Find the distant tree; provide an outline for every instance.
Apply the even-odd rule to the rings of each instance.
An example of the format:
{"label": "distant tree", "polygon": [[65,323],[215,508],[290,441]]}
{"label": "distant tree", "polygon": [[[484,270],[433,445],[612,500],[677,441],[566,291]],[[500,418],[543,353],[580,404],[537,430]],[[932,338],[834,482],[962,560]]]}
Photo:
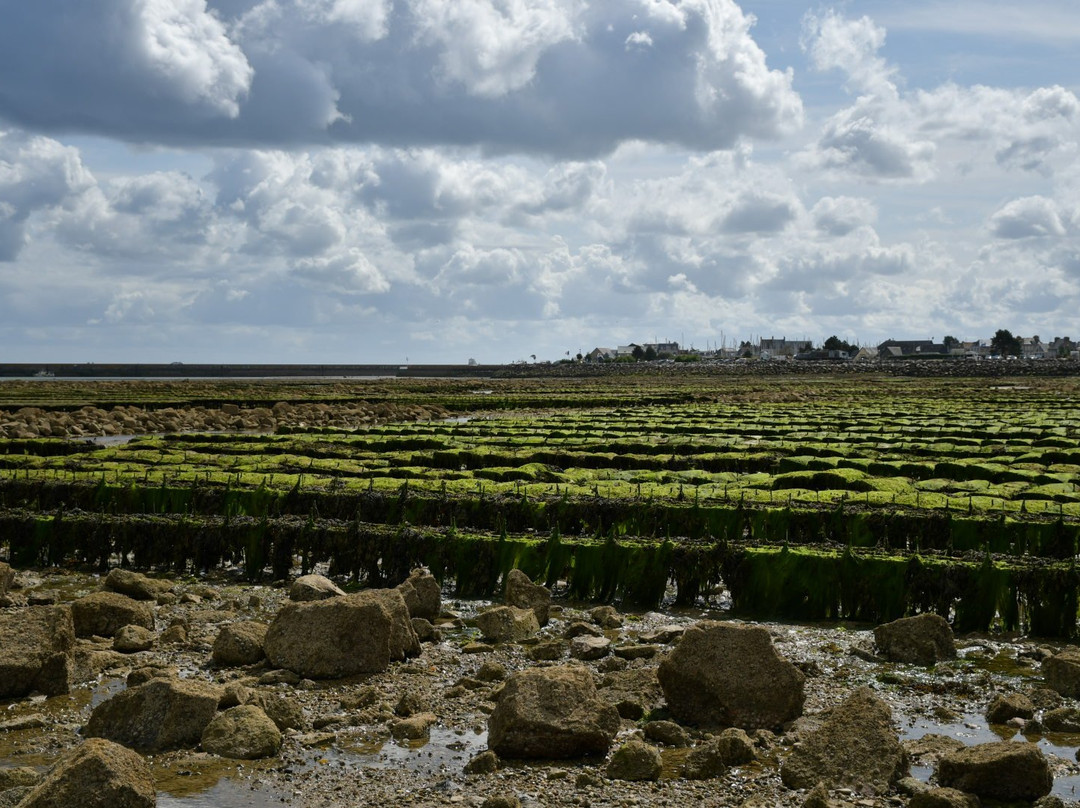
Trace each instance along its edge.
{"label": "distant tree", "polygon": [[991,341],[991,348],[994,353],[1004,356],[1020,356],[1022,353],[1022,344],[1020,338],[1014,336],[1008,329],[999,329],[995,334]]}
{"label": "distant tree", "polygon": [[961,342],[955,336],[948,335],[943,338],[943,345],[947,351],[952,349],[961,347]]}
{"label": "distant tree", "polygon": [[657,359],[657,353],[654,347],[650,346],[644,350],[643,358],[647,361],[652,361]]}
{"label": "distant tree", "polygon": [[632,357],[636,360],[640,361],[643,357],[645,353],[641,346],[635,345],[631,353]]}
{"label": "distant tree", "polygon": [[834,334],[824,341],[822,348],[828,351],[834,350],[849,354],[856,353],[858,349],[857,346],[851,344],[841,339]]}

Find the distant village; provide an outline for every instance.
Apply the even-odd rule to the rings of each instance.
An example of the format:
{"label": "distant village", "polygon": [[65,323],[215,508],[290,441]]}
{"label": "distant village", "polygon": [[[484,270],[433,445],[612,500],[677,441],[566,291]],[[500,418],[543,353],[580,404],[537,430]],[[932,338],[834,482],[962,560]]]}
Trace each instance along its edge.
{"label": "distant village", "polygon": [[1009,331],[1001,330],[992,338],[974,341],[963,341],[947,336],[940,342],[925,340],[887,340],[876,346],[852,345],[834,336],[815,346],[811,340],[802,339],[770,338],[739,342],[707,349],[683,348],[677,342],[633,343],[612,348],[598,347],[586,354],[578,354],[577,361],[596,362],[670,361],[675,362],[700,361],[745,361],[758,360],[787,361],[830,360],[839,362],[926,359],[942,360],[957,359],[994,360],[1016,358],[1028,360],[1080,360],[1080,344],[1066,336],[1044,341],[1038,336],[1026,337],[1013,336]]}

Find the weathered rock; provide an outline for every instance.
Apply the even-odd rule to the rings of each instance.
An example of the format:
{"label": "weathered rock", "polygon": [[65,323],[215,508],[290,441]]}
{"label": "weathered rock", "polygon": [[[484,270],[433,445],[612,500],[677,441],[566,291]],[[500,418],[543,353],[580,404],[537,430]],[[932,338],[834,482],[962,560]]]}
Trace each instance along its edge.
{"label": "weathered rock", "polygon": [[137,687],[122,691],[101,703],[94,709],[83,733],[88,737],[101,737],[124,745],[143,753],[152,753],[176,749],[193,748],[199,744],[205,727],[215,716],[220,696],[218,689],[208,684],[192,680],[157,678]]}
{"label": "weathered rock", "polygon": [[0,562],[0,596],[4,596],[12,589],[15,579],[15,573],[11,566],[5,562]]}
{"label": "weathered rock", "polygon": [[986,712],[986,718],[989,723],[996,724],[1003,724],[1014,718],[1031,719],[1034,715],[1035,707],[1031,700],[1025,695],[1018,693],[1010,693],[996,696],[989,705]]}
{"label": "weathered rock", "polygon": [[20,808],[147,808],[156,806],[155,784],[150,768],[140,755],[118,744],[99,739],[88,739],[70,755],[61,759],[38,785],[18,804]]}
{"label": "weathered rock", "polygon": [[567,645],[563,640],[554,639],[556,640],[543,641],[526,649],[526,654],[528,658],[534,661],[555,661],[561,659],[565,654],[567,650]]}
{"label": "weathered rock", "polygon": [[346,593],[330,580],[324,576],[316,574],[309,574],[297,578],[290,587],[289,597],[292,601],[303,602],[322,600],[333,597],[344,596]]}
{"label": "weathered rock", "polygon": [[572,658],[589,661],[603,658],[611,652],[611,641],[605,637],[595,637],[587,635],[583,635],[574,638],[570,644],[569,653]]}
{"label": "weathered rock", "polygon": [[924,792],[930,790],[931,786],[909,775],[899,780],[896,785],[896,789],[897,793],[904,796],[911,797]]}
{"label": "weathered rock", "polygon": [[176,678],[179,674],[177,668],[173,666],[169,666],[163,663],[156,663],[147,665],[134,669],[126,676],[126,687],[131,688],[136,687],[149,681],[156,678]]}
{"label": "weathered rock", "polygon": [[635,738],[626,742],[614,752],[606,768],[606,773],[609,779],[632,781],[649,781],[658,779],[662,769],[662,761],[660,750]]}
{"label": "weathered rock", "polygon": [[0,791],[4,791],[15,788],[31,788],[37,785],[43,778],[36,770],[30,767],[22,766],[24,767],[4,768],[0,768]]}
{"label": "weathered rock", "polygon": [[434,621],[439,615],[441,608],[441,588],[437,580],[428,571],[421,569],[415,569],[405,581],[397,587],[404,599],[411,617]]}
{"label": "weathered rock", "polygon": [[121,628],[113,638],[113,650],[127,654],[150,650],[155,642],[153,632],[143,626],[133,625],[128,625]]}
{"label": "weathered rock", "polygon": [[17,808],[18,803],[33,790],[29,787],[16,787],[11,789],[0,791],[0,808]]}
{"label": "weathered rock", "polygon": [[1032,803],[1032,808],[1066,808],[1065,802],[1060,798],[1054,795],[1045,795]]}
{"label": "weathered rock", "polygon": [[521,609],[510,606],[498,606],[481,613],[475,619],[475,623],[485,640],[493,642],[515,642],[534,636],[539,630],[539,624],[532,609]]}
{"label": "weathered rock", "polygon": [[756,753],[754,743],[747,733],[742,729],[733,727],[724,730],[713,739],[721,758],[727,765],[732,766],[742,765],[753,761],[756,757]]}
{"label": "weathered rock", "polygon": [[499,766],[499,759],[497,755],[490,750],[485,750],[472,758],[464,767],[464,773],[469,774],[491,774],[498,770]]}
{"label": "weathered rock", "polygon": [[573,639],[579,636],[585,635],[597,637],[601,637],[605,636],[601,629],[583,621],[573,621],[567,628],[563,635],[568,639]]}
{"label": "weathered rock", "polygon": [[438,642],[441,638],[441,634],[430,621],[425,618],[413,617],[410,621],[420,643],[433,641]]}
{"label": "weathered rock", "polygon": [[[663,697],[655,668],[636,668],[606,673],[600,683],[601,694],[606,700],[615,705],[620,716],[632,720],[638,720],[646,713],[659,706]],[[609,656],[605,661],[614,660]]]}
{"label": "weathered rock", "polygon": [[829,800],[828,791],[824,783],[818,783],[814,788],[810,790],[802,804],[802,808],[833,808],[833,803]]}
{"label": "weathered rock", "polygon": [[832,709],[817,730],[809,732],[790,754],[781,767],[781,780],[790,788],[811,788],[819,782],[835,788],[848,787],[864,792],[883,794],[909,771],[908,757],[891,723],[891,708],[868,688],[863,687]]}
{"label": "weathered rock", "polygon": [[944,755],[965,747],[964,742],[957,738],[936,733],[929,733],[918,738],[904,740],[902,744],[911,761],[927,766],[935,766]]}
{"label": "weathered rock", "polygon": [[682,722],[716,726],[737,726],[745,729],[774,728],[801,714],[804,700],[804,674],[775,651],[768,632],[765,628],[712,621],[702,621],[687,630],[678,646],[659,666],[658,676],[671,712]]}
{"label": "weathered rock", "polygon": [[417,714],[430,712],[430,702],[419,693],[414,691],[407,691],[402,693],[394,709],[395,714],[406,717]]}
{"label": "weathered rock", "polygon": [[936,771],[937,780],[940,785],[971,793],[983,798],[1005,801],[1033,801],[1051,792],[1053,780],[1047,760],[1035,744],[1018,742],[1000,741],[967,747],[947,754],[940,759]]}
{"label": "weathered rock", "polygon": [[0,732],[4,732],[40,728],[48,726],[49,722],[43,714],[37,713],[31,713],[0,721]]}
{"label": "weathered rock", "polygon": [[1044,660],[1041,666],[1041,670],[1048,687],[1065,697],[1074,698],[1080,697],[1080,648],[1070,647]]}
{"label": "weathered rock", "polygon": [[686,779],[697,780],[710,779],[721,776],[727,772],[728,765],[725,761],[715,737],[691,749],[686,757],[680,773]]}
{"label": "weathered rock", "polygon": [[952,631],[947,621],[938,614],[925,613],[913,617],[903,618],[878,626],[874,630],[875,641],[879,654],[889,661],[923,665],[932,665],[939,661],[957,657]]}
{"label": "weathered rock", "polygon": [[908,808],[980,808],[980,800],[975,795],[951,788],[933,788],[915,793],[908,804]]}
{"label": "weathered rock", "polygon": [[545,586],[533,583],[525,573],[518,569],[513,569],[506,575],[505,598],[506,605],[533,610],[540,626],[548,625],[551,602],[551,594],[549,589]]}
{"label": "weathered rock", "polygon": [[596,624],[605,629],[614,629],[623,626],[623,618],[612,605],[604,605],[591,608],[588,613],[591,620]]}
{"label": "weathered rock", "polygon": [[251,665],[259,662],[265,657],[264,646],[268,628],[265,624],[253,621],[242,621],[223,626],[214,642],[211,655],[215,664],[225,667]]}
{"label": "weathered rock", "polygon": [[428,737],[431,727],[436,723],[437,717],[431,712],[418,712],[405,718],[395,719],[390,726],[391,736],[396,739],[403,740],[418,740]]}
{"label": "weathered rock", "polygon": [[485,798],[479,808],[522,808],[521,800],[515,795],[492,795]]}
{"label": "weathered rock", "polygon": [[1042,719],[1042,724],[1045,730],[1053,732],[1074,733],[1080,733],[1080,709],[1073,707],[1062,707],[1045,712]]}
{"label": "weathered rock", "polygon": [[666,746],[679,748],[690,746],[690,738],[686,730],[673,721],[657,720],[646,722],[643,728],[646,739],[660,743]]}
{"label": "weathered rock", "polygon": [[613,647],[614,654],[620,658],[630,660],[652,658],[659,652],[659,648],[654,645],[632,644]]}
{"label": "weathered rock", "polygon": [[670,644],[681,638],[685,631],[685,627],[681,625],[669,624],[641,634],[639,638],[643,643]]}
{"label": "weathered rock", "polygon": [[106,589],[129,597],[138,600],[156,600],[159,595],[171,588],[170,582],[152,579],[142,574],[119,568],[113,568],[109,573],[104,582]]}
{"label": "weathered rock", "polygon": [[305,725],[303,710],[296,700],[284,695],[255,691],[242,703],[256,705],[265,712],[282,732],[291,729],[302,729]]}
{"label": "weathered rock", "polygon": [[729,728],[718,735],[695,747],[688,753],[681,771],[682,776],[687,779],[709,779],[723,775],[730,767],[744,764],[754,760],[756,756],[753,744],[746,732],[738,728]]}
{"label": "weathered rock", "polygon": [[1049,687],[1039,686],[1028,687],[1025,693],[1031,700],[1037,710],[1048,710],[1056,708],[1063,705],[1063,698],[1059,693]]}
{"label": "weathered rock", "polygon": [[389,662],[420,654],[420,645],[412,626],[407,608],[400,591],[390,590],[368,590],[340,597],[305,603],[287,603],[278,613],[269,628],[264,643],[266,655],[274,665],[313,679],[337,678],[360,673],[378,672],[388,668]]}
{"label": "weathered rock", "polygon": [[249,704],[231,708],[214,716],[204,729],[200,740],[204,751],[231,759],[250,760],[275,756],[282,746],[282,735],[275,723],[257,706]]}
{"label": "weathered rock", "polygon": [[489,747],[501,757],[520,758],[567,758],[606,753],[619,728],[619,715],[613,706],[599,697],[591,675],[586,668],[574,666],[529,669],[513,674],[504,685],[495,708],[488,719]]}
{"label": "weathered rock", "polygon": [[9,612],[0,612],[0,699],[20,697],[35,691],[48,695],[57,695],[69,692],[72,675],[72,651],[75,641],[74,627],[70,611],[65,607],[42,607],[25,608]]}
{"label": "weathered rock", "polygon": [[152,608],[146,601],[137,601],[120,593],[102,591],[93,593],[72,602],[70,606],[76,635],[80,637],[102,636],[111,638],[122,628],[127,625],[138,625],[150,630],[154,630],[154,613]]}
{"label": "weathered rock", "polygon": [[500,663],[492,661],[484,661],[476,673],[476,678],[483,682],[497,682],[505,680],[507,676],[507,671],[504,665]]}

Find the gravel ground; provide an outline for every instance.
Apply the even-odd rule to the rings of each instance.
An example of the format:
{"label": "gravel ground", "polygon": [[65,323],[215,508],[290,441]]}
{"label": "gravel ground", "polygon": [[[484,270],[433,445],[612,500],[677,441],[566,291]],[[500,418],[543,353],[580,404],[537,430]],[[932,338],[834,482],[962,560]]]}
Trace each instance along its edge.
{"label": "gravel ground", "polygon": [[[151,757],[162,807],[242,808],[285,804],[302,808],[384,805],[479,805],[490,796],[515,796],[523,806],[574,805],[591,808],[639,806],[801,806],[808,795],[782,786],[778,766],[799,733],[797,727],[782,735],[757,733],[759,760],[714,780],[692,781],[677,777],[685,749],[663,748],[664,772],[659,782],[633,783],[606,779],[604,759],[545,762],[511,762],[493,774],[467,775],[462,771],[469,759],[486,748],[486,722],[499,674],[541,664],[529,657],[538,643],[560,639],[573,620],[589,620],[589,604],[564,603],[535,640],[483,649],[466,621],[487,603],[446,599],[439,641],[424,644],[421,656],[376,675],[328,682],[269,683],[276,675],[266,668],[222,669],[210,665],[210,648],[221,626],[237,619],[270,621],[286,594],[285,588],[235,583],[226,574],[210,580],[175,579],[176,602],[157,606],[158,632],[179,621],[189,626],[188,642],[130,655],[117,654],[107,640],[79,640],[76,659],[82,684],[67,696],[0,702],[0,767],[33,766],[42,770],[81,740],[79,732],[93,706],[122,687],[129,671],[148,665],[174,668],[180,675],[223,684],[236,683],[283,695],[303,708],[304,727],[289,731],[278,758],[241,764],[190,750]],[[856,688],[867,684],[890,705],[900,737],[914,739],[931,732],[950,735],[972,744],[1009,736],[995,734],[981,716],[994,693],[1031,690],[1043,699],[1038,660],[1054,649],[1024,638],[997,636],[962,637],[958,639],[959,659],[928,669],[875,661],[871,626],[767,624],[777,649],[807,674],[805,713],[810,716],[842,700]],[[694,610],[621,614],[623,626],[605,630],[614,645],[638,643],[641,636],[666,625],[688,625],[701,618],[728,619],[722,601]],[[100,578],[84,573],[40,571],[20,574],[16,597],[36,596],[66,601],[100,588]],[[1054,793],[1074,806],[1080,771],[1075,757],[1080,736],[1028,736],[1050,756],[1055,778]],[[425,740],[392,740],[389,727],[401,710],[432,711],[438,719]],[[657,644],[658,655],[629,661],[610,656],[587,663],[601,685],[613,671],[655,668],[667,646]],[[876,797],[835,790],[833,804],[867,807],[906,805],[903,795]],[[624,719],[618,743],[641,732],[642,722]],[[924,758],[913,758],[913,775],[926,781],[933,769]],[[641,702],[663,714],[662,699],[638,692]]]}

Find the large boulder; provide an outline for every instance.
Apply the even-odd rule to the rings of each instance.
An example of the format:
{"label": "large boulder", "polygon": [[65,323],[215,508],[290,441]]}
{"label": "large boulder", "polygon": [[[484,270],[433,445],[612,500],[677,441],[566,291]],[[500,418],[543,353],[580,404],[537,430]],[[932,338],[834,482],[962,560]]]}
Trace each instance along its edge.
{"label": "large boulder", "polygon": [[81,637],[101,636],[111,638],[125,625],[135,625],[154,630],[154,612],[149,604],[118,593],[101,591],[93,593],[73,601],[70,605],[76,636]]}
{"label": "large boulder", "polygon": [[538,758],[561,759],[606,753],[619,729],[620,719],[615,707],[599,697],[591,674],[586,668],[577,666],[526,669],[509,676],[488,721],[488,747],[503,758]]}
{"label": "large boulder", "polygon": [[480,631],[484,639],[493,642],[515,642],[534,636],[540,629],[535,613],[530,609],[523,609],[510,606],[497,606],[481,613],[475,619],[475,624]]}
{"label": "large boulder", "polygon": [[414,569],[407,580],[397,587],[404,598],[411,617],[416,618],[422,618],[433,622],[441,612],[441,588],[437,580],[427,571],[423,569]]}
{"label": "large boulder", "polygon": [[158,678],[139,686],[122,691],[100,703],[93,711],[83,733],[88,737],[102,737],[144,753],[153,753],[175,749],[193,748],[200,743],[204,729],[216,714],[220,695],[218,689],[206,683],[190,680]]}
{"label": "large boulder", "polygon": [[551,600],[551,594],[549,589],[545,586],[533,583],[525,573],[518,569],[513,569],[506,575],[505,596],[505,601],[507,605],[520,608],[531,609],[534,613],[540,626],[548,625]]}
{"label": "large boulder", "polygon": [[70,755],[61,759],[38,785],[18,803],[19,808],[146,808],[156,807],[155,783],[149,766],[139,754],[118,744],[106,740],[90,738]]}
{"label": "large boulder", "polygon": [[1006,802],[1017,801],[1031,802],[1051,792],[1053,780],[1048,762],[1035,744],[1024,742],[999,741],[966,747],[947,754],[940,759],[936,771],[938,784],[974,794],[981,798]]}
{"label": "large boulder", "polygon": [[939,661],[956,657],[956,650],[951,629],[947,621],[938,614],[925,613],[913,617],[903,618],[878,626],[874,630],[875,641],[880,655],[890,661],[922,665],[932,665]]}
{"label": "large boulder", "polygon": [[5,595],[13,588],[15,577],[15,573],[12,567],[7,562],[0,562],[0,597]]}
{"label": "large boulder", "polygon": [[658,676],[671,712],[684,723],[712,726],[736,726],[745,729],[773,729],[802,714],[804,699],[804,674],[776,652],[767,629],[715,621],[702,621],[687,630],[678,646],[659,666]]}
{"label": "large boulder", "polygon": [[884,794],[909,771],[908,757],[891,722],[892,716],[890,707],[867,687],[857,690],[842,703],[831,709],[819,728],[809,733],[794,748],[781,767],[781,779],[788,788],[811,788],[821,781],[831,788],[849,787],[861,793]]}
{"label": "large boulder", "polygon": [[257,663],[265,657],[264,644],[268,629],[265,624],[253,621],[239,621],[225,626],[220,630],[212,648],[212,658],[215,664],[223,667],[250,665]]}
{"label": "large boulder", "polygon": [[278,613],[267,631],[264,648],[271,663],[306,677],[318,679],[336,678],[385,670],[391,661],[420,654],[420,645],[412,626],[408,610],[401,593],[395,589],[384,590],[367,590],[340,597],[304,603],[287,603]]}
{"label": "large boulder", "polygon": [[1080,697],[1080,648],[1071,647],[1043,660],[1041,667],[1042,673],[1048,687],[1065,697],[1074,698]]}
{"label": "large boulder", "polygon": [[297,578],[290,587],[289,598],[294,601],[303,602],[322,600],[334,597],[344,596],[346,593],[330,580],[324,576],[316,574],[309,574]]}
{"label": "large boulder", "polygon": [[57,695],[69,692],[72,674],[71,653],[76,639],[70,610],[65,607],[37,606],[11,610],[0,611],[0,699],[20,697],[35,691],[48,695]]}
{"label": "large boulder", "polygon": [[231,759],[251,760],[275,756],[282,746],[282,734],[273,720],[269,718],[263,710],[252,704],[233,707],[216,715],[203,730],[201,742],[204,751]]}
{"label": "large boulder", "polygon": [[152,579],[142,574],[119,568],[113,568],[109,573],[104,582],[105,589],[139,600],[155,600],[161,594],[169,590],[172,586],[169,582]]}

